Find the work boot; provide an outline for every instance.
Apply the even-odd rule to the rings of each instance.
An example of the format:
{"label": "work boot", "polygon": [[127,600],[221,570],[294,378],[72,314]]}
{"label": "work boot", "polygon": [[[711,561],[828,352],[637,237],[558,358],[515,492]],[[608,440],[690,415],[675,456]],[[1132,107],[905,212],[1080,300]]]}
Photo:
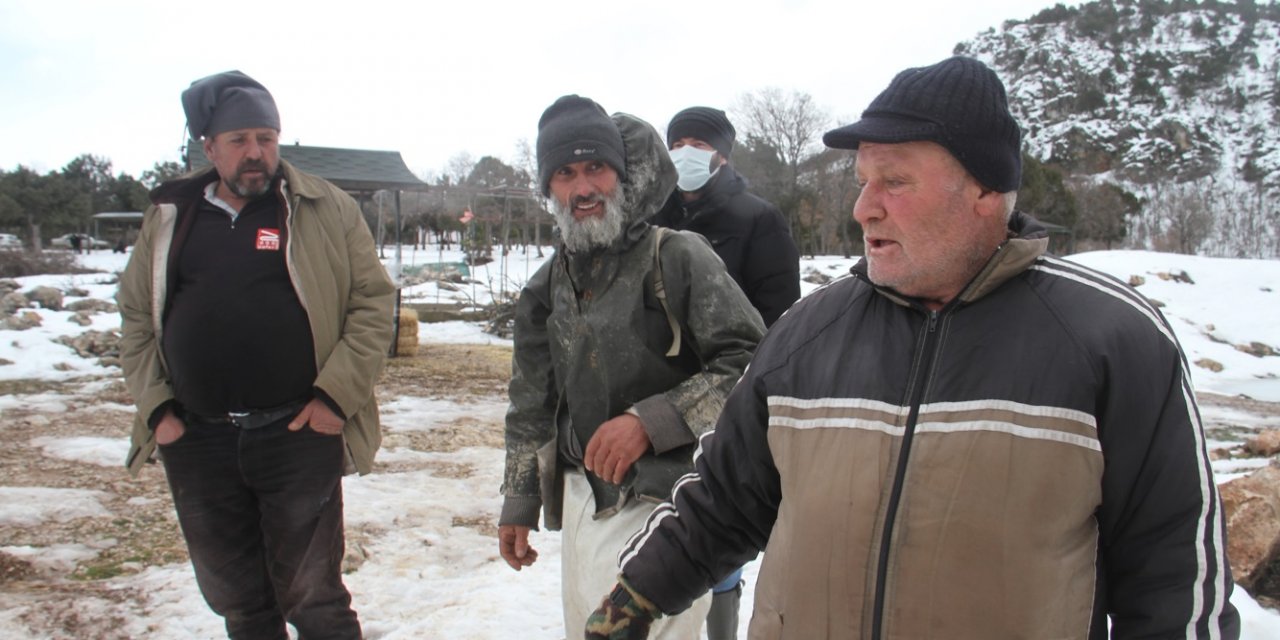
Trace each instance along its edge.
{"label": "work boot", "polygon": [[711,606],[707,618],[707,640],[736,640],[742,587],[742,581],[732,589],[719,593],[714,593]]}

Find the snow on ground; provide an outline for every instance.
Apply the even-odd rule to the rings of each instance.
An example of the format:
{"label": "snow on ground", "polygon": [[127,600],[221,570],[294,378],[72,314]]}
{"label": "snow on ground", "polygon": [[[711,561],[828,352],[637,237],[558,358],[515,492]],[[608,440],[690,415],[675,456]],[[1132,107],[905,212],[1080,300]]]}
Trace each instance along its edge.
{"label": "snow on ground", "polygon": [[66,522],[76,518],[106,516],[111,514],[101,505],[99,498],[104,495],[98,491],[77,489],[36,487],[0,487],[0,522],[10,525],[32,527],[46,521]]}
{"label": "snow on ground", "polygon": [[[539,563],[516,574],[499,559],[491,528],[498,510],[503,451],[472,447],[445,454],[388,446],[379,459],[415,470],[348,478],[345,483],[346,522],[378,533],[360,543],[367,560],[346,578],[369,638],[387,640],[422,638],[563,638],[558,600],[560,547],[558,534],[534,532],[531,543],[540,551]],[[1070,258],[1128,281],[1134,274],[1146,280],[1137,290],[1160,302],[1191,362],[1210,358],[1223,366],[1218,373],[1192,364],[1193,381],[1199,390],[1280,402],[1280,356],[1257,357],[1234,348],[1254,342],[1280,348],[1280,261],[1227,260],[1119,250],[1083,254]],[[149,567],[135,574],[98,582],[126,596],[122,631],[129,636],[162,638],[219,637],[222,622],[208,611],[195,586],[189,565]],[[23,332],[0,331],[0,357],[13,362],[0,367],[0,379],[68,380],[103,373],[103,368],[51,340],[87,330],[67,321],[70,313],[39,310],[43,326]],[[412,285],[403,291],[404,302],[486,303],[505,290],[514,291],[545,259],[514,249],[506,260],[468,270],[468,278],[451,290],[429,283]],[[0,487],[0,521],[28,526],[80,517],[110,517],[94,491],[29,487]],[[382,405],[388,433],[430,430],[462,415],[500,423],[506,404],[500,396],[461,403],[446,398],[399,397]],[[22,278],[23,292],[37,285],[84,289],[94,298],[112,300],[124,256],[100,252],[81,257],[81,263],[106,273]],[[128,444],[123,437],[38,438],[33,443],[45,456],[95,465],[118,465]],[[0,545],[3,552],[67,570],[97,552],[87,543],[40,549]],[[1280,638],[1280,614],[1261,608],[1239,588],[1232,599],[1244,617],[1244,639]],[[474,322],[423,323],[418,334],[422,342],[511,344],[481,332]],[[76,399],[52,393],[0,397],[0,430],[3,411],[21,408],[55,417]],[[1204,407],[1205,424],[1237,424],[1247,429],[1280,428],[1280,418],[1219,406]],[[459,251],[406,249],[401,253],[405,275],[434,262],[456,266],[463,258]],[[854,260],[823,257],[803,260],[802,274],[845,275]],[[1214,462],[1219,482],[1247,473],[1266,461],[1226,460]],[[20,609],[0,610],[0,638],[21,637]],[[749,564],[740,633],[744,638],[758,562]],[[121,605],[103,597],[85,597],[77,607],[120,612]],[[100,314],[91,328],[103,330],[119,327],[114,314]],[[1160,279],[1159,273],[1187,273],[1195,284]],[[98,379],[84,382],[87,394],[104,383]],[[119,405],[102,405],[102,411],[130,411]],[[807,294],[819,285],[804,281],[802,291]],[[1226,447],[1236,443],[1215,441],[1209,446]]]}

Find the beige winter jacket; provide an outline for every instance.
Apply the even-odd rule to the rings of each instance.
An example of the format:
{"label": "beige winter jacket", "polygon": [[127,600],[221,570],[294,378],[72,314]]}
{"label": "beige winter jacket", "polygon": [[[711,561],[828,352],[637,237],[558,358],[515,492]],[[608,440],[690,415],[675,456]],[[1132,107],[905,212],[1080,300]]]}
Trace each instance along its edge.
{"label": "beige winter jacket", "polygon": [[[300,302],[307,313],[313,337],[318,376],[314,384],[337,403],[348,418],[343,433],[350,462],[360,474],[369,473],[382,436],[373,389],[391,343],[394,287],[376,253],[372,237],[353,199],[327,181],[300,171],[281,160],[287,203],[287,266]],[[121,360],[128,388],[138,409],[133,425],[131,448],[125,464],[134,476],[154,454],[156,442],[146,420],[164,403],[174,398],[160,345],[163,328],[161,313],[166,303],[166,271],[180,206],[164,202],[148,208],[140,234],[122,278],[117,299],[122,319]],[[208,171],[189,180],[207,185],[212,175]]]}

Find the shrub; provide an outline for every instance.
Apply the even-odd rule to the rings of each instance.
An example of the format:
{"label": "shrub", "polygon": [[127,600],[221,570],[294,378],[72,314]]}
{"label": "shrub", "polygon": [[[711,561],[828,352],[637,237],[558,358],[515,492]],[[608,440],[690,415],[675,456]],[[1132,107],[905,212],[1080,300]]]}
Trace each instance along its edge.
{"label": "shrub", "polygon": [[82,267],[77,264],[73,254],[69,252],[55,251],[35,252],[10,250],[0,251],[0,277],[9,278],[48,274],[62,274],[91,273],[94,271]]}

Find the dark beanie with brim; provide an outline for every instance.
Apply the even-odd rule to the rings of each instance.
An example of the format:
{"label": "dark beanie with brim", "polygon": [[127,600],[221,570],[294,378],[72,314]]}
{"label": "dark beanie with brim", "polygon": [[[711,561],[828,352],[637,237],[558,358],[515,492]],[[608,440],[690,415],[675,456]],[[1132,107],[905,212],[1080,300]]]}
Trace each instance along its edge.
{"label": "dark beanie with brim", "polygon": [[704,141],[726,158],[730,155],[736,139],[736,131],[723,110],[702,106],[685,108],[672,117],[667,129],[667,144],[669,148],[682,138],[689,137]]}
{"label": "dark beanie with brim", "polygon": [[856,149],[863,142],[894,144],[915,141],[932,141],[946,148],[977,181],[986,188],[1002,193],[1016,191],[1021,183],[1021,132],[1008,107],[1005,88],[995,72],[977,59],[957,55],[932,66],[908,69],[900,73],[863,113],[860,121],[827,132],[822,139],[829,148]]}
{"label": "dark beanie with brim", "polygon": [[553,173],[562,166],[576,162],[595,160],[603,161],[614,169],[622,181],[626,178],[625,149],[621,135],[613,121],[601,106],[592,100],[576,95],[566,95],[558,99],[544,111],[539,121],[539,129],[536,145],[540,188],[544,196],[550,196],[549,184]]}
{"label": "dark beanie with brim", "polygon": [[265,128],[280,130],[280,118],[275,102],[267,89],[255,80],[239,71],[227,71],[194,81],[182,94],[181,99],[191,136],[195,138],[203,137],[210,138],[224,132],[242,129]]}

